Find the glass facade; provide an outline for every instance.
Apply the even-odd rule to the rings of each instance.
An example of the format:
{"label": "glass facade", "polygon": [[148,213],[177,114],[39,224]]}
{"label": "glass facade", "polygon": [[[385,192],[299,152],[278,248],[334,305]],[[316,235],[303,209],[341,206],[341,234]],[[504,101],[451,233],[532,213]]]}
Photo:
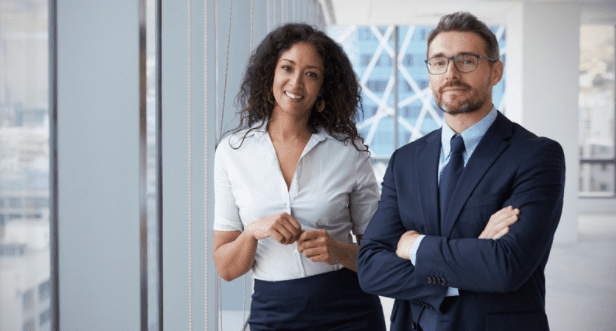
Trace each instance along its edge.
{"label": "glass facade", "polygon": [[49,163],[48,53],[48,0],[5,0],[0,2],[0,330],[50,330],[50,296]]}

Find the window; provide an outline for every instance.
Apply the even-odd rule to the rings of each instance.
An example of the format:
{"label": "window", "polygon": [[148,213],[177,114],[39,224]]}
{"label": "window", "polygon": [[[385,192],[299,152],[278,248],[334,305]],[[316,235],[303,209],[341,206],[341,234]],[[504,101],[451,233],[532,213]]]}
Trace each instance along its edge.
{"label": "window", "polygon": [[377,66],[383,67],[391,67],[392,63],[392,60],[390,56],[386,54],[381,54],[377,63]]}
{"label": "window", "polygon": [[13,209],[23,208],[23,202],[24,202],[22,198],[14,197],[10,197],[9,199],[8,197],[9,204],[9,208],[15,208]]}
{"label": "window", "polygon": [[42,302],[48,300],[50,296],[50,280],[47,280],[39,285],[38,289],[39,295],[38,293],[39,298],[39,302]]}
{"label": "window", "polygon": [[[6,316],[18,307],[24,314],[13,314],[10,319],[0,317],[0,330],[18,330],[20,325],[25,330],[37,330],[36,319],[36,307],[41,301],[36,299],[37,290],[41,296],[40,280],[49,278],[49,269],[40,267],[42,262],[49,261],[49,248],[39,239],[49,237],[49,168],[48,55],[48,0],[5,0],[0,2],[0,263],[3,272],[0,281],[0,292],[7,295],[0,295],[0,316]],[[49,302],[49,285],[46,287],[46,299],[39,299]]]}
{"label": "window", "polygon": [[365,86],[373,92],[384,92],[388,83],[387,80],[371,80],[373,81],[368,81]]}
{"label": "window", "polygon": [[370,62],[372,58],[372,54],[361,54],[360,60],[361,62],[360,66],[367,66]]}
{"label": "window", "polygon": [[35,331],[35,322],[34,318],[32,318],[28,320],[23,324],[23,331]]}
{"label": "window", "polygon": [[48,308],[41,313],[40,312],[39,319],[39,325],[42,326],[49,322],[51,319],[51,312],[50,308]]}
{"label": "window", "polygon": [[406,92],[412,92],[413,90],[410,84],[406,81],[405,81],[401,84],[403,84],[403,90]]}
{"label": "window", "polygon": [[616,100],[614,92],[615,61],[614,56],[614,41],[615,27],[611,26],[583,25],[580,31],[580,68],[579,121],[580,181],[579,191],[581,196],[590,196],[611,197],[615,196],[616,190],[614,183],[616,176],[616,157],[615,152],[616,138],[614,133],[616,126],[614,121]]}
{"label": "window", "polygon": [[26,312],[32,310],[34,307],[34,296],[35,294],[34,289],[30,289],[23,294],[23,311]]}
{"label": "window", "polygon": [[409,66],[409,67],[413,65],[413,55],[411,54],[405,54],[402,63],[405,66]]}

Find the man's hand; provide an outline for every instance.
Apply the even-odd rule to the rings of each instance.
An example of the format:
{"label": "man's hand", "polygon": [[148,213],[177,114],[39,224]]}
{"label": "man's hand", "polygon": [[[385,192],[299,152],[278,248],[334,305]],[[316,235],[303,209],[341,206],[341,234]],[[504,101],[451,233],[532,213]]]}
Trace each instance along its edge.
{"label": "man's hand", "polygon": [[339,263],[341,259],[339,246],[337,241],[330,236],[326,230],[321,229],[319,230],[312,230],[303,232],[297,241],[298,243],[298,251],[304,254],[306,258],[310,258],[314,262],[325,262],[328,264],[333,265]]}
{"label": "man's hand", "polygon": [[509,227],[518,221],[518,216],[520,213],[520,209],[514,209],[511,205],[502,209],[491,216],[489,221],[484,230],[478,238],[483,239],[491,239],[495,240],[498,239],[509,232]]}
{"label": "man's hand", "polygon": [[409,252],[411,247],[412,247],[416,240],[421,234],[415,230],[411,230],[404,233],[399,240],[397,247],[396,254],[401,258],[409,260],[410,259]]}

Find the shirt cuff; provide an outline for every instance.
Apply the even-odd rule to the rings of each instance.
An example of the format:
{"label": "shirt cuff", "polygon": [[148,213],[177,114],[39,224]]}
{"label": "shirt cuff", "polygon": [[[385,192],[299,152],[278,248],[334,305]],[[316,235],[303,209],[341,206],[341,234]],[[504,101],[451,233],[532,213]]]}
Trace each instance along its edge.
{"label": "shirt cuff", "polygon": [[417,264],[416,263],[416,257],[417,253],[420,243],[426,235],[420,235],[415,241],[412,247],[410,248],[409,253],[410,259],[413,265]]}
{"label": "shirt cuff", "polygon": [[[410,247],[409,253],[410,259],[413,265],[417,264],[416,263],[416,257],[417,253],[420,243],[426,235],[420,235],[416,240],[411,248]],[[459,292],[458,288],[450,287],[449,287],[446,294],[446,297],[455,296],[459,296]]]}
{"label": "shirt cuff", "polygon": [[459,296],[459,292],[458,288],[450,287],[449,287],[446,294],[446,297],[457,296]]}

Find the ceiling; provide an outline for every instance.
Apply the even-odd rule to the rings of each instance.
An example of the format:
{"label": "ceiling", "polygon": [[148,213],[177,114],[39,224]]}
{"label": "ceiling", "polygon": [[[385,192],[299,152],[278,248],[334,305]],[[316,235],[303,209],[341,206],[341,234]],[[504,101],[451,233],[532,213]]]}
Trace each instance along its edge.
{"label": "ceiling", "polygon": [[331,12],[333,12],[334,24],[347,25],[436,25],[441,16],[457,11],[469,11],[488,24],[497,24],[505,22],[506,16],[509,11],[523,3],[544,3],[561,4],[581,7],[581,24],[599,24],[616,25],[616,0],[570,0],[566,1],[544,0],[501,1],[485,0],[466,0],[462,1],[440,0],[321,0],[328,13],[328,22],[331,22]]}

